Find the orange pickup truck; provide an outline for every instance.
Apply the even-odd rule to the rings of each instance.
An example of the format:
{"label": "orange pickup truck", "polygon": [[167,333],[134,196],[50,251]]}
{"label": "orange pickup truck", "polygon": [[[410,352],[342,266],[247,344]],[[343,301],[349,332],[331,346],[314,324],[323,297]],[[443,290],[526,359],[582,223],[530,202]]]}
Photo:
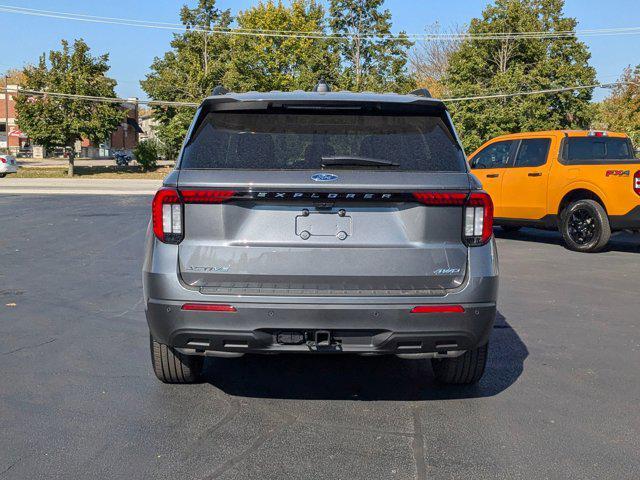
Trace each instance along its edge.
{"label": "orange pickup truck", "polygon": [[493,200],[495,207],[495,223],[508,231],[515,231],[524,226],[560,230],[569,249],[585,252],[597,252],[606,246],[613,231],[628,230],[640,231],[640,161],[636,157],[631,140],[625,134],[599,131],[548,131],[507,135],[495,138],[485,144],[469,157],[471,169]]}

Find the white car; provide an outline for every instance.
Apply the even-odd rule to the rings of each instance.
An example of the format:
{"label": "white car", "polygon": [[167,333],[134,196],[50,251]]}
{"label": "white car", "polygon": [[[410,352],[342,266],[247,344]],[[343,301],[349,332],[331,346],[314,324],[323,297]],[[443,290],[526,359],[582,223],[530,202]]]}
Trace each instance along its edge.
{"label": "white car", "polygon": [[8,155],[0,155],[0,178],[5,178],[6,174],[13,173],[17,173],[18,168],[15,157]]}

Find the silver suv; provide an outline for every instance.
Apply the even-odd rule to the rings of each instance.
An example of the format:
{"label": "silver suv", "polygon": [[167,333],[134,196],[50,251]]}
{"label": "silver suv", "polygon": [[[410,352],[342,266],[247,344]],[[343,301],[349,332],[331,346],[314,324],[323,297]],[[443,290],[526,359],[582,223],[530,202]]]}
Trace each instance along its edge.
{"label": "silver suv", "polygon": [[443,383],[466,384],[477,382],[485,370],[489,336],[495,319],[498,282],[497,256],[492,234],[493,203],[468,168],[462,148],[444,104],[419,92],[410,95],[315,92],[228,93],[220,90],[200,104],[176,166],[154,198],[143,269],[144,294],[154,372],[163,383],[187,383],[197,381],[205,357],[237,357],[247,354],[391,354],[411,359],[431,359],[435,377]]}

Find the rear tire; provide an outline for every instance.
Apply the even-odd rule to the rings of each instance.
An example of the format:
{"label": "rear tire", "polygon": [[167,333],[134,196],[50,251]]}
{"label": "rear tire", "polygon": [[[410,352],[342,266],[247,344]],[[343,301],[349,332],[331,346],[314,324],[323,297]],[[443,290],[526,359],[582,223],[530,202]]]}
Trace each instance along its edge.
{"label": "rear tire", "polygon": [[571,250],[587,253],[594,253],[602,250],[609,242],[611,235],[611,228],[607,214],[603,207],[596,201],[587,199],[573,201],[561,214],[560,223],[560,230],[566,245]]}
{"label": "rear tire", "polygon": [[501,228],[505,233],[514,233],[520,231],[522,227],[521,226],[507,225],[502,225]]}
{"label": "rear tire", "polygon": [[436,380],[442,383],[458,385],[469,385],[477,383],[483,375],[485,370],[488,354],[488,344],[472,350],[467,351],[464,355],[456,358],[436,359],[432,359],[432,367]]}
{"label": "rear tire", "polygon": [[5,178],[6,174],[7,173],[0,173],[0,178]]}
{"label": "rear tire", "polygon": [[204,358],[200,356],[185,355],[166,345],[158,342],[150,335],[150,342],[151,358],[154,372],[157,378],[164,383],[175,384],[185,384],[197,382],[202,372]]}

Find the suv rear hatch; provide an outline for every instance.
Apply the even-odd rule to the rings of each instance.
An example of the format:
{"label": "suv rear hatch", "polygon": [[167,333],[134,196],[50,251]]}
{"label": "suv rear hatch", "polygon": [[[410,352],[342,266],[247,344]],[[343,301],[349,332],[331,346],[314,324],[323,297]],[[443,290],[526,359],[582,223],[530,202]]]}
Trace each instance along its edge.
{"label": "suv rear hatch", "polygon": [[343,105],[269,105],[262,109],[200,112],[180,161],[178,187],[183,217],[179,248],[179,268],[183,283],[210,294],[378,296],[393,295],[441,295],[462,285],[466,276],[468,244],[464,237],[465,222],[470,223],[473,237],[474,208],[465,208],[471,189],[463,154],[444,109],[407,106],[355,105],[348,109]]}

